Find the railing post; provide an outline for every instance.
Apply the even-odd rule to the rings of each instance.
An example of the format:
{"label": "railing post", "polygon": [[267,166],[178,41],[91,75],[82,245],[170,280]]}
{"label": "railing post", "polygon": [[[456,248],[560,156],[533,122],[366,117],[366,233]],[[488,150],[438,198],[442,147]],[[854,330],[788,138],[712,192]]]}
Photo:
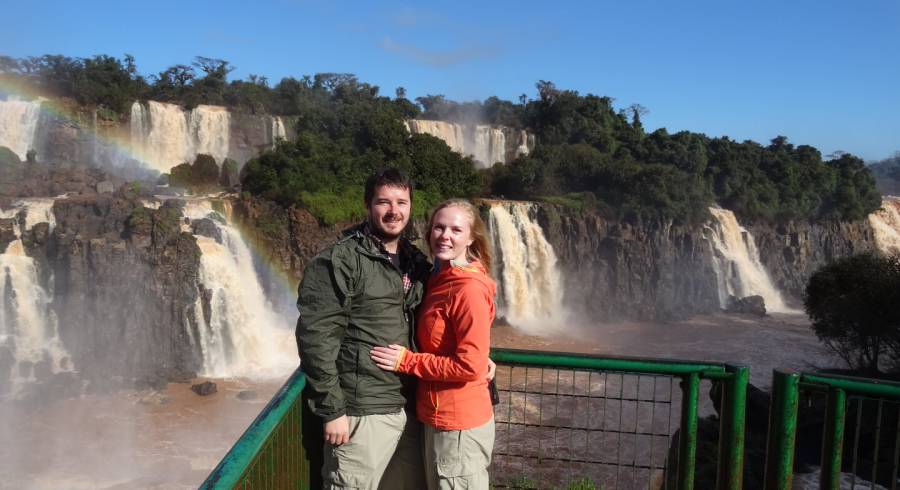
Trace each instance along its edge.
{"label": "railing post", "polygon": [[697,439],[697,415],[700,379],[699,374],[695,372],[683,376],[681,385],[682,397],[679,455],[678,480],[678,490],[692,490],[694,486]]}
{"label": "railing post", "polygon": [[843,439],[845,426],[846,404],[846,392],[839,388],[831,388],[828,393],[824,434],[822,447],[820,485],[820,490],[839,490],[841,472]]}
{"label": "railing post", "polygon": [[800,375],[794,372],[775,369],[773,373],[773,377],[768,430],[765,473],[765,490],[790,490],[792,486],[794,455],[796,435]]}
{"label": "railing post", "polygon": [[747,391],[749,380],[749,368],[745,366],[726,366],[733,376],[724,381],[724,398],[722,402],[719,437],[717,483],[717,490],[741,490],[743,482],[744,450],[746,414]]}

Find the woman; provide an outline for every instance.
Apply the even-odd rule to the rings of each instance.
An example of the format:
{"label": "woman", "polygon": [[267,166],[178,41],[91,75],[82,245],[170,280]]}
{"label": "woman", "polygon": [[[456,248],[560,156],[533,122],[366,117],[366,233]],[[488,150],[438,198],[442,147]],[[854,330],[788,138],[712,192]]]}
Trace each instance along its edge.
{"label": "woman", "polygon": [[489,277],[491,258],[486,228],[475,207],[465,200],[449,200],[439,205],[432,215],[428,229],[428,246],[435,263],[434,271],[428,282],[426,296],[417,314],[417,339],[420,352],[411,352],[401,346],[375,347],[371,353],[372,360],[382,369],[419,376],[416,405],[418,418],[424,423],[425,469],[429,489],[471,488],[489,489],[488,471],[494,440],[494,420],[487,375],[491,323],[494,317],[495,282]]}

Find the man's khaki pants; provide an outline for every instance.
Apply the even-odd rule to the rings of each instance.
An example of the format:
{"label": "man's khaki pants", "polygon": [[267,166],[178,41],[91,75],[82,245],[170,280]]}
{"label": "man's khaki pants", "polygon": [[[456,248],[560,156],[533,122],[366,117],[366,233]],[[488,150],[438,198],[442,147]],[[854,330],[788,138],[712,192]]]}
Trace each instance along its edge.
{"label": "man's khaki pants", "polygon": [[424,455],[427,486],[428,490],[453,490],[468,489],[485,490],[489,489],[489,481],[488,466],[490,465],[495,436],[495,424],[493,417],[484,425],[472,429],[443,431],[424,424]]}
{"label": "man's khaki pants", "polygon": [[324,489],[355,489],[372,490],[383,489],[423,489],[424,476],[422,472],[421,445],[421,425],[414,419],[408,421],[405,410],[393,414],[358,416],[348,416],[350,435],[350,441],[340,446],[325,443],[323,473]]}

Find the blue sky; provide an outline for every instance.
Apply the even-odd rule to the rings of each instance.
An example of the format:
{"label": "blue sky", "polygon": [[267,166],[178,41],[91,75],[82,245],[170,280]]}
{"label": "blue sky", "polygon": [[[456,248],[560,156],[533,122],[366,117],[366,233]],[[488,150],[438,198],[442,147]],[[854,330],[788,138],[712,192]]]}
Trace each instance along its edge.
{"label": "blue sky", "polygon": [[795,144],[811,144],[827,155],[836,150],[848,151],[869,160],[888,157],[900,147],[900,0],[677,1],[515,2],[356,2],[291,0],[225,1],[158,1],[153,2],[87,1],[4,2],[5,23],[0,35],[0,54],[18,57],[51,53],[79,57],[96,54],[135,55],[141,73],[151,74],[199,55],[226,59],[238,68],[231,76],[264,75],[274,82],[283,77],[324,72],[351,72],[392,96],[397,85],[405,87],[409,97],[439,93],[456,100],[483,99],[493,94],[514,101],[521,93],[536,97],[535,81],[552,80],[558,87],[614,97],[618,108],[638,102],[651,111],[643,120],[648,129],[688,130],[762,142],[784,134]]}

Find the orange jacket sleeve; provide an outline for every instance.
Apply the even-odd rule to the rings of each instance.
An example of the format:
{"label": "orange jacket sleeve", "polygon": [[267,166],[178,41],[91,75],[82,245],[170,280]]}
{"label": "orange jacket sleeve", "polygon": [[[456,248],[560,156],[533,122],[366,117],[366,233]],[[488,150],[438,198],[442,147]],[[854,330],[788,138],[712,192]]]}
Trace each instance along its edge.
{"label": "orange jacket sleeve", "polygon": [[425,380],[470,382],[486,378],[490,346],[490,328],[494,313],[493,299],[483,285],[472,280],[456,291],[447,312],[446,328],[455,330],[457,342],[455,350],[451,355],[439,355],[406,351],[397,370],[402,373],[411,374]]}

